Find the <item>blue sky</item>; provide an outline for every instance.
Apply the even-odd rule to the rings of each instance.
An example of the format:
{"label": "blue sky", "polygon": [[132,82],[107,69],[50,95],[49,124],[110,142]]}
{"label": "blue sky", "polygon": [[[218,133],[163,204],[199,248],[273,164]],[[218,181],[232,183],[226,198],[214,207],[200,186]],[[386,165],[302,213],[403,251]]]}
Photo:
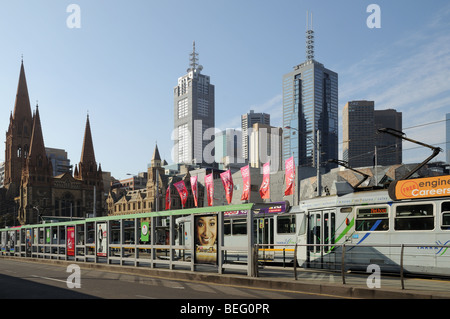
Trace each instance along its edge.
{"label": "blue sky", "polygon": [[[362,99],[374,100],[376,109],[394,108],[403,113],[403,128],[408,137],[445,148],[444,114],[450,112],[450,3],[444,0],[424,1],[327,0],[319,1],[281,0],[225,0],[134,0],[8,1],[0,0],[0,127],[6,133],[10,113],[13,109],[22,53],[32,107],[38,101],[46,147],[65,148],[73,165],[79,162],[86,118],[89,113],[97,161],[116,178],[125,178],[127,173],[135,174],[146,170],[157,141],[162,157],[171,162],[173,115],[173,88],[189,66],[189,54],[195,40],[203,73],[209,75],[216,89],[216,126],[221,129],[239,127],[240,115],[251,110],[271,113],[272,125],[281,125],[282,107],[282,76],[305,59],[305,41],[306,11],[313,11],[316,40],[315,59],[339,74],[339,117],[346,101]],[[420,162],[431,153],[427,150],[404,142],[404,162]],[[381,29],[367,28],[367,5],[377,3],[381,10]],[[77,4],[80,9],[81,28],[68,28],[66,22],[71,13],[66,11],[69,4]],[[4,143],[0,143],[0,160],[4,159]],[[442,152],[438,159],[445,159]]]}

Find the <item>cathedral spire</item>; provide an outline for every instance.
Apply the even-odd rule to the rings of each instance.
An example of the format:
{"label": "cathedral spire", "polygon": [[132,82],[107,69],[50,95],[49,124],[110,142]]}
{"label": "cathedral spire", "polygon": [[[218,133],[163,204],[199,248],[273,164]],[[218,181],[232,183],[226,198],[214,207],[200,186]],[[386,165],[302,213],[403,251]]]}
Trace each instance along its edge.
{"label": "cathedral spire", "polygon": [[95,160],[95,156],[92,138],[90,125],[89,116],[88,114],[87,117],[84,136],[82,150],[81,158],[80,163],[89,164],[87,163],[92,163],[92,164],[96,163]]}
{"label": "cathedral spire", "polygon": [[15,104],[14,108],[13,117],[15,120],[20,121],[25,120],[23,119],[31,120],[32,116],[31,113],[31,109],[26,79],[23,61],[22,59],[17,90]]}
{"label": "cathedral spire", "polygon": [[45,156],[45,149],[40,118],[38,105],[36,105],[36,109],[35,114],[33,120],[33,126],[31,138],[30,148],[28,157],[34,160],[39,156]]}

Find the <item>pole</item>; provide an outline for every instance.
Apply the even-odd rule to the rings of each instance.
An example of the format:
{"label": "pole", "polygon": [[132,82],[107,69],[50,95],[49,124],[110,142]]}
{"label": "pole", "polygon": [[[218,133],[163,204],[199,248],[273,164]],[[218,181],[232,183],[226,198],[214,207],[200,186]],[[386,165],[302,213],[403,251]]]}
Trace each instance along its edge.
{"label": "pole", "polygon": [[321,195],[321,184],[320,165],[320,151],[321,153],[320,146],[320,132],[321,131],[317,130],[316,139],[317,137],[316,146],[316,161],[317,179],[317,196],[320,197]]}

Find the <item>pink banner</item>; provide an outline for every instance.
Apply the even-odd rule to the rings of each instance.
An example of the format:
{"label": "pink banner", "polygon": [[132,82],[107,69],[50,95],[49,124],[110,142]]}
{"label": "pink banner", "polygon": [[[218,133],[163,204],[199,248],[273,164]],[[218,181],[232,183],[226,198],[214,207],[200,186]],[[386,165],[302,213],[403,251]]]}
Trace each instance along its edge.
{"label": "pink banner", "polygon": [[267,163],[263,165],[263,180],[259,191],[262,199],[270,199],[270,162],[267,162]]}
{"label": "pink banner", "polygon": [[175,188],[177,189],[180,196],[181,201],[183,209],[185,205],[187,200],[188,194],[184,181],[182,179],[182,181],[175,183],[174,184]]}
{"label": "pink banner", "polygon": [[193,195],[194,199],[194,203],[197,208],[198,206],[198,192],[197,183],[198,177],[196,176],[191,176],[190,179],[191,188]]}
{"label": "pink banner", "polygon": [[167,189],[166,191],[165,204],[165,208],[166,210],[170,210],[171,204],[170,188],[170,184],[169,184]]}
{"label": "pink banner", "polygon": [[221,179],[225,190],[226,197],[228,204],[230,204],[232,200],[233,191],[233,187],[234,187],[230,169],[229,171],[228,169],[227,171],[220,174]]}
{"label": "pink banner", "polygon": [[213,206],[214,187],[213,179],[213,175],[212,173],[205,176],[205,181],[207,196],[208,206]]}
{"label": "pink banner", "polygon": [[285,196],[292,195],[294,192],[295,169],[294,161],[294,158],[293,156],[291,157],[285,161],[285,182],[286,186],[285,191]]}
{"label": "pink banner", "polygon": [[250,196],[250,172],[249,165],[245,166],[240,169],[241,171],[243,182],[243,189],[242,193],[241,200],[246,201],[244,200],[249,200]]}

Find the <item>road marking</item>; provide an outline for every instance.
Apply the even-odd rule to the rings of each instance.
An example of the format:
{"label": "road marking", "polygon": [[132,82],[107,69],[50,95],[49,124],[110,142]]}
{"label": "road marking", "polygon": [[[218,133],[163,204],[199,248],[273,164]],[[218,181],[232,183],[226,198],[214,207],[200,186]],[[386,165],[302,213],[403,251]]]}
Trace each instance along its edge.
{"label": "road marking", "polygon": [[39,276],[35,275],[31,275],[31,277],[33,277],[43,279],[55,281],[60,282],[67,283],[67,281],[66,280],[62,280],[48,277]]}

